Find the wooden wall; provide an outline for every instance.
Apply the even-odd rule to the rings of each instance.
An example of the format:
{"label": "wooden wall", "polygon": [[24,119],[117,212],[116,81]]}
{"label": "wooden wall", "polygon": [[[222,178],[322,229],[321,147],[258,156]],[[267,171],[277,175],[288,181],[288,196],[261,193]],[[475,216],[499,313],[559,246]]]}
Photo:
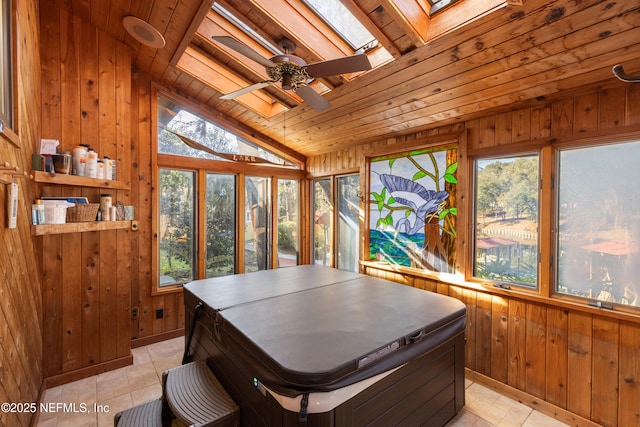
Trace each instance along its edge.
{"label": "wooden wall", "polygon": [[[139,230],[135,235],[132,244],[132,257],[134,261],[134,275],[135,279],[132,283],[132,304],[138,307],[140,316],[132,321],[132,337],[134,347],[169,336],[177,336],[184,333],[184,305],[182,291],[151,295],[156,286],[152,283],[152,245],[157,244],[157,236],[152,233],[152,195],[153,191],[152,148],[152,135],[155,131],[156,119],[152,114],[152,104],[155,94],[150,77],[144,73],[134,72],[132,78],[132,118],[131,129],[132,139],[131,143],[132,169],[132,193],[139,223]],[[156,320],[155,311],[161,307],[164,311],[164,317]]]}
{"label": "wooden wall", "polygon": [[[0,186],[0,402],[37,402],[43,376],[42,369],[42,349],[41,334],[42,328],[39,266],[33,262],[36,258],[36,248],[30,234],[31,203],[34,194],[33,187],[27,178],[16,181],[20,185],[17,229],[9,229],[5,226],[7,193],[5,185]],[[16,101],[18,108],[17,122],[18,146],[0,135],[0,162],[7,162],[24,170],[30,170],[32,149],[40,140],[40,76],[40,61],[37,48],[39,42],[37,0],[19,0],[14,2],[17,11],[16,28],[18,39],[16,54],[18,60]],[[10,413],[2,411],[0,415],[0,426],[29,426],[31,413]]]}
{"label": "wooden wall", "polygon": [[[408,285],[453,296],[465,302],[468,310],[466,365],[474,376],[495,387],[512,392],[514,396],[535,407],[539,407],[573,425],[640,426],[640,316],[618,315],[581,304],[560,303],[549,298],[531,297],[524,293],[508,292],[464,284],[448,284],[416,274],[402,274],[367,264],[366,272]],[[308,164],[312,174],[318,176],[361,170],[362,154],[387,150],[390,145],[428,142],[431,136],[467,129],[468,153],[495,152],[505,145],[530,147],[536,143],[599,137],[610,138],[627,133],[640,135],[640,85],[614,85],[607,89],[586,91],[559,99],[463,123],[390,139],[310,158]],[[468,170],[462,163],[459,171]],[[461,233],[458,238],[470,239]]]}
{"label": "wooden wall", "polygon": [[[131,363],[130,339],[131,251],[131,230],[110,230],[39,236],[43,271],[42,285],[44,326],[43,335],[44,350],[47,356],[44,361],[44,374],[50,386]],[[131,61],[129,48],[61,9],[46,2],[40,2],[42,81],[42,136],[59,140],[63,150],[71,150],[80,143],[90,144],[100,155],[116,159],[118,180],[130,182],[130,101]],[[100,193],[111,193],[115,201],[130,204],[129,191],[55,185],[38,185],[36,191],[45,196],[86,196],[90,202],[99,203]]]}
{"label": "wooden wall", "polygon": [[[131,363],[131,346],[161,339],[182,334],[184,325],[182,293],[152,296],[151,273],[151,200],[152,196],[151,137],[154,120],[151,116],[151,80],[131,69],[131,49],[86,22],[47,2],[42,2],[40,7],[42,78],[42,137],[59,139],[64,150],[70,150],[79,143],[88,143],[102,156],[106,155],[117,160],[117,180],[130,183],[130,190],[114,190],[54,185],[38,185],[36,192],[50,196],[66,195],[85,196],[92,202],[98,202],[101,193],[111,193],[115,201],[134,206],[136,218],[139,224],[138,231],[114,230],[41,236],[40,240],[43,271],[44,350],[49,355],[44,362],[44,375],[49,386],[74,380]],[[155,312],[159,307],[164,310],[163,318],[156,319]],[[136,308],[138,315],[132,320],[132,308]]]}

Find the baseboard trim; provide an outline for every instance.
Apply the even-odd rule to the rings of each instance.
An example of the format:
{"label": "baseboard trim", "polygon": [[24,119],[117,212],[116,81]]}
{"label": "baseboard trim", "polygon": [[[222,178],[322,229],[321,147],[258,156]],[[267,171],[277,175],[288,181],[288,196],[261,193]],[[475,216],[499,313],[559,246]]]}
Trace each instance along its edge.
{"label": "baseboard trim", "polygon": [[601,425],[543,400],[539,398],[498,381],[479,373],[466,368],[465,370],[466,378],[471,381],[476,382],[501,394],[511,398],[527,406],[553,418],[559,421],[574,427],[601,427]]}
{"label": "baseboard trim", "polygon": [[148,345],[163,341],[170,339],[176,338],[184,335],[184,329],[182,328],[150,336],[133,339],[131,341],[131,348],[137,348]]}
{"label": "baseboard trim", "polygon": [[132,354],[127,356],[79,369],[45,378],[44,383],[47,389],[86,378],[133,364],[133,358]]}

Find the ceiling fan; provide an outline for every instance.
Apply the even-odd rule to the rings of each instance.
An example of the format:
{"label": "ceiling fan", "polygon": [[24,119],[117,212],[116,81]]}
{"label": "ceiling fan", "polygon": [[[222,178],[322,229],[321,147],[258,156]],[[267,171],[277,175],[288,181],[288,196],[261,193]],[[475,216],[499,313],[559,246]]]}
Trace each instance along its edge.
{"label": "ceiling fan", "polygon": [[263,81],[221,96],[220,99],[232,99],[255,90],[280,82],[284,90],[293,90],[316,111],[321,112],[329,108],[331,104],[312,88],[308,84],[311,79],[368,70],[372,68],[366,54],[357,54],[352,56],[308,64],[301,58],[292,54],[296,47],[294,43],[287,39],[281,40],[279,44],[285,54],[280,54],[267,59],[243,43],[229,36],[212,36],[214,40],[230,48],[264,66],[270,80]]}

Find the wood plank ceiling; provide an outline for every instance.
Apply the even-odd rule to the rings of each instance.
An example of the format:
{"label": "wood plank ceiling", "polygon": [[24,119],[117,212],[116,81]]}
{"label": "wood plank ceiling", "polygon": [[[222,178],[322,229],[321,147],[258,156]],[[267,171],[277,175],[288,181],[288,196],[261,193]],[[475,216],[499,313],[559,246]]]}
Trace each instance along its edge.
{"label": "wood plank ceiling", "polygon": [[[210,36],[229,35],[248,44],[268,58],[270,54],[211,9],[211,1],[177,0],[56,0],[59,5],[132,47],[134,66],[165,87],[171,88],[211,109],[222,123],[229,123],[262,141],[274,141],[304,155],[309,156],[387,137],[454,123],[495,111],[506,111],[516,102],[549,98],[560,92],[588,86],[608,87],[618,83],[611,70],[614,65],[623,64],[626,72],[640,74],[640,3],[636,1],[593,0],[462,0],[430,18],[427,0],[340,0],[378,40],[380,47],[366,52],[375,69],[355,75],[318,79],[314,84],[321,91],[323,86],[331,90],[322,94],[333,106],[320,114],[292,93],[273,85],[234,100],[219,99],[224,93],[265,80],[263,67],[212,40]],[[353,51],[296,0],[219,0],[220,4],[276,46],[283,37],[297,44],[295,54],[310,63],[352,55]],[[125,31],[121,20],[128,15],[139,17],[159,30],[166,39],[166,47],[158,49],[143,46]]]}

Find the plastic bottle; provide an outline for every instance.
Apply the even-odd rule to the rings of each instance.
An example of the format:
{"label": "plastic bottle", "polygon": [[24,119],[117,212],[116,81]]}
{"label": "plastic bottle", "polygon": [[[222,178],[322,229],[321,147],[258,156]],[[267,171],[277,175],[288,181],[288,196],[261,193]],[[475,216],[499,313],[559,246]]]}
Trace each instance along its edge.
{"label": "plastic bottle", "polygon": [[32,224],[35,225],[39,225],[38,220],[38,205],[34,203],[33,205],[32,203]]}
{"label": "plastic bottle", "polygon": [[103,159],[104,167],[104,179],[108,180],[112,180],[113,178],[113,161],[107,156],[106,155]]}
{"label": "plastic bottle", "polygon": [[98,159],[97,162],[97,171],[96,178],[100,179],[104,179],[105,177],[105,165],[103,160],[102,159]]}
{"label": "plastic bottle", "polygon": [[97,166],[98,154],[91,148],[89,148],[87,153],[86,166],[86,176],[92,178],[97,178],[97,172],[98,164]]}
{"label": "plastic bottle", "polygon": [[101,194],[100,201],[100,206],[101,216],[102,221],[110,221],[110,216],[112,204],[112,198],[111,194]]}
{"label": "plastic bottle", "polygon": [[87,148],[81,145],[77,145],[73,150],[72,155],[72,166],[73,164],[72,171],[73,175],[81,176],[85,176],[86,157],[87,153]]}
{"label": "plastic bottle", "polygon": [[45,212],[44,205],[42,204],[40,199],[36,199],[34,204],[32,206],[32,221],[34,225],[41,225],[46,223],[45,218]]}

